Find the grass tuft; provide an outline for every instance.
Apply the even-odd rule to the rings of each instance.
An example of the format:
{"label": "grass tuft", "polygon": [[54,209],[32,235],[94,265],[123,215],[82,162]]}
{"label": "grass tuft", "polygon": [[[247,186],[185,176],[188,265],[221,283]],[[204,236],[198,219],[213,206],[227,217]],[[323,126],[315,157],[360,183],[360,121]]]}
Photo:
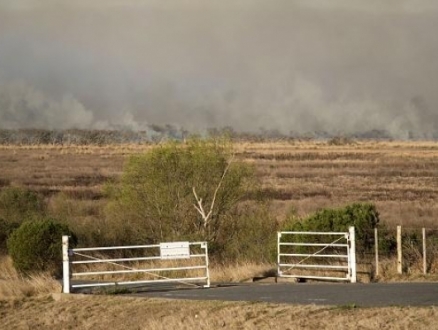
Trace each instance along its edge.
{"label": "grass tuft", "polygon": [[46,273],[42,273],[37,275],[26,277],[21,276],[14,268],[10,257],[0,256],[0,300],[17,299],[34,296],[44,295],[50,293],[61,292],[61,283]]}

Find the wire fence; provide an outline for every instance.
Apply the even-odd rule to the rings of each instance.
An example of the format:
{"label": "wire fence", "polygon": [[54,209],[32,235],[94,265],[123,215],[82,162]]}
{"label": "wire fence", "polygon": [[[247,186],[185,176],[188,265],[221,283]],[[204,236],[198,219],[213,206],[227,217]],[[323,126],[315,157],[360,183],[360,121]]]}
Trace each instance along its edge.
{"label": "wire fence", "polygon": [[372,232],[367,232],[364,236],[367,241],[362,244],[358,244],[359,248],[357,252],[359,262],[368,266],[372,276],[380,276],[384,277],[396,274],[438,274],[438,228],[419,228],[396,226],[398,227],[377,228]]}

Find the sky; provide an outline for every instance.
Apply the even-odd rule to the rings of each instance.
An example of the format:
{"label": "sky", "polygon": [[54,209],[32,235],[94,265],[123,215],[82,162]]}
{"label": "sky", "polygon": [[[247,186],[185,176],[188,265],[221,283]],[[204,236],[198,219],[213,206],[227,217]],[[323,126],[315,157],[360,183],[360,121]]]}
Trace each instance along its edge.
{"label": "sky", "polygon": [[438,3],[434,0],[329,0],[201,0],[56,0],[0,0],[0,128],[91,129],[144,129],[151,124],[170,124],[192,131],[215,127],[232,126],[236,131],[256,132],[262,129],[302,134],[317,131],[333,134],[352,134],[375,130],[386,130],[393,138],[430,138],[438,135]]}

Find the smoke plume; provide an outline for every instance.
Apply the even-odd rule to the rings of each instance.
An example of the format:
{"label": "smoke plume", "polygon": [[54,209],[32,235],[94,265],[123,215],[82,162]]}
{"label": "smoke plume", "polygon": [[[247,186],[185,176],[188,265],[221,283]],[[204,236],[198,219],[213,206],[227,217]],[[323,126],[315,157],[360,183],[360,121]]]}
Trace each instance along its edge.
{"label": "smoke plume", "polygon": [[395,138],[438,138],[438,4],[432,0],[363,1],[359,0],[239,0],[204,1],[200,0],[111,0],[76,1],[0,0],[0,128],[37,128],[60,129],[74,128],[101,129],[119,128],[144,129],[149,124],[171,124],[191,130],[229,126],[241,131],[277,130],[284,133],[294,132],[300,134],[317,131],[332,134],[352,134],[375,130],[385,131]]}

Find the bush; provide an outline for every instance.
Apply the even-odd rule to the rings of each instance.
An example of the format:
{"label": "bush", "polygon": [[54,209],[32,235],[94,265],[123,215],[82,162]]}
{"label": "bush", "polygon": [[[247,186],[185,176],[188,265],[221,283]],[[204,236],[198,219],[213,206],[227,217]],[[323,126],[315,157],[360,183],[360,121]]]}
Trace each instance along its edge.
{"label": "bush", "polygon": [[19,227],[19,224],[14,222],[10,223],[5,220],[1,218],[0,219],[0,254],[8,252],[7,251],[7,247],[6,243],[8,238],[9,238],[13,231]]}
{"label": "bush", "polygon": [[6,187],[0,193],[0,217],[10,223],[21,223],[27,220],[33,219],[42,215],[44,215],[46,208],[43,199],[36,193],[30,190],[18,187]]}
{"label": "bush", "polygon": [[6,249],[6,242],[12,232],[17,228],[25,221],[41,217],[45,211],[45,206],[42,199],[39,195],[29,190],[17,187],[6,187],[0,193],[0,253]]}
{"label": "bush", "polygon": [[312,231],[339,232],[348,231],[349,226],[354,226],[356,235],[356,248],[358,253],[365,253],[372,250],[374,243],[374,228],[379,225],[379,215],[374,204],[366,203],[355,203],[342,208],[332,209],[325,209],[320,211],[309,217],[302,220],[291,222],[287,222],[283,230],[288,231]]}
{"label": "bush", "polygon": [[258,262],[275,262],[277,249],[276,241],[279,225],[277,221],[270,211],[268,204],[260,204],[241,205],[241,213],[234,218],[229,219],[225,226],[221,236],[215,245],[209,245],[209,251],[219,260],[224,260],[228,263],[240,260]]}
{"label": "bush", "polygon": [[[243,213],[238,208],[238,204],[256,182],[253,169],[250,165],[233,161],[232,150],[229,141],[219,139],[211,140],[190,139],[185,143],[170,142],[159,146],[144,154],[131,157],[126,164],[120,184],[108,185],[107,192],[111,201],[105,211],[113,233],[113,243],[130,244],[175,240],[207,240],[213,249],[222,255],[224,248],[218,248],[235,235],[228,230],[234,227]],[[201,209],[205,212],[204,217],[201,213]]]}
{"label": "bush", "polygon": [[25,222],[17,229],[11,235],[7,242],[8,251],[13,261],[13,263],[17,271],[26,274],[41,271],[50,271],[54,274],[58,274],[62,268],[62,235],[68,235],[72,237],[71,242],[72,247],[76,244],[76,237],[65,224],[58,223],[51,219],[45,219],[38,221],[29,221]]}

